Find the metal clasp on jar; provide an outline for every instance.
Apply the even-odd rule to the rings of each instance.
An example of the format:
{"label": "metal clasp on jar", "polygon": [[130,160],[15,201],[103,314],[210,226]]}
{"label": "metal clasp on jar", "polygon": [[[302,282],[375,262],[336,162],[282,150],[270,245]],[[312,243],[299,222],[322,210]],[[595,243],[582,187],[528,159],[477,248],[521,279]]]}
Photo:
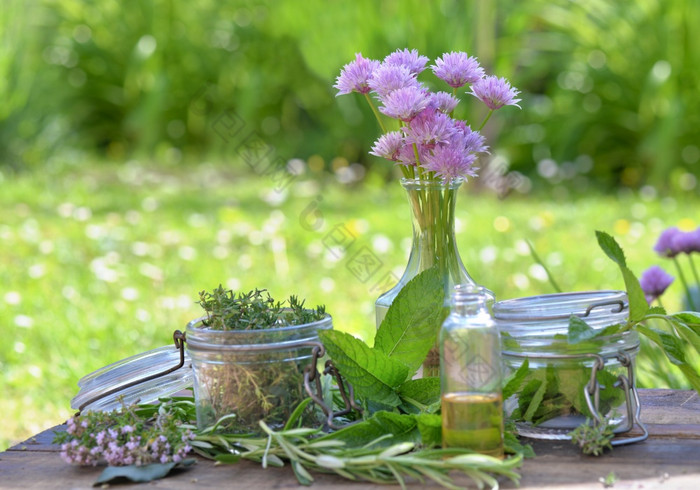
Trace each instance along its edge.
{"label": "metal clasp on jar", "polygon": [[621,374],[613,386],[617,388],[621,387],[625,395],[627,414],[626,423],[615,428],[614,434],[629,432],[635,424],[642,430],[642,434],[638,436],[612,439],[611,444],[615,446],[629,444],[643,441],[648,438],[648,431],[640,419],[641,407],[635,383],[633,361],[629,353],[624,350],[620,350],[616,354],[609,356],[603,356],[596,354],[590,354],[586,357],[593,357],[594,361],[589,382],[584,387],[584,396],[589,410],[594,418],[594,423],[599,424],[603,423],[603,418],[599,412],[600,385],[597,379],[597,373],[604,369],[606,360],[616,357],[620,365],[627,368],[627,375]]}

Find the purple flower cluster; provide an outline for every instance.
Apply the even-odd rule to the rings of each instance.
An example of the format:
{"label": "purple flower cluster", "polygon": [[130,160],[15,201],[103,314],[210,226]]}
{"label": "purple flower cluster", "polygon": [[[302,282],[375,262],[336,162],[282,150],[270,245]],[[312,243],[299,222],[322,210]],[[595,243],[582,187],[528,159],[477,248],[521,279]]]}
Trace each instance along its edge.
{"label": "purple flower cluster", "polygon": [[650,304],[662,295],[674,280],[674,277],[665,272],[661,267],[655,265],[652,266],[643,273],[640,279],[640,284],[645,294],[646,300]]}
{"label": "purple flower cluster", "polygon": [[685,232],[680,230],[676,227],[670,227],[662,232],[653,249],[660,255],[666,257],[674,257],[681,253],[690,254],[694,252],[700,252],[700,227],[692,231]]}
{"label": "purple flower cluster", "polygon": [[[662,232],[653,248],[660,256],[673,259],[677,269],[679,279],[685,291],[687,306],[694,310],[697,303],[696,293],[692,292],[677,256],[685,253],[696,283],[696,290],[700,285],[700,278],[691,254],[700,252],[700,227],[690,231],[683,231],[675,227],[669,227]],[[649,302],[659,298],[671,283],[675,279],[657,266],[651,266],[641,277],[640,284]]]}
{"label": "purple flower cluster", "polygon": [[[374,144],[370,153],[387,159],[404,166],[406,175],[416,175],[429,178],[444,179],[463,178],[476,176],[475,162],[479,153],[487,152],[484,138],[463,121],[451,117],[460,99],[447,92],[431,92],[417,79],[417,75],[425,70],[428,58],[413,50],[403,49],[388,55],[382,62],[366,59],[359,53],[354,61],[344,66],[334,85],[338,90],[338,95],[354,92],[365,94],[372,93],[380,103],[378,111],[391,118],[400,121],[398,130],[385,132]],[[517,105],[519,92],[505,79],[486,75],[476,59],[462,52],[445,53],[431,66],[433,73],[455,90],[471,84],[470,94],[481,100],[492,111],[507,105]]]}
{"label": "purple flower cluster", "polygon": [[[123,424],[125,418],[131,416],[122,414],[114,416],[102,413],[89,413],[85,415],[75,416],[68,420],[66,432],[57,437],[57,442],[61,442],[61,456],[67,463],[81,465],[96,465],[103,461],[112,466],[125,465],[143,465],[153,463],[181,462],[192,449],[189,443],[196,436],[188,429],[180,430],[172,417],[167,414],[159,414],[157,423],[149,426],[139,422]],[[115,417],[121,419],[116,422]]]}

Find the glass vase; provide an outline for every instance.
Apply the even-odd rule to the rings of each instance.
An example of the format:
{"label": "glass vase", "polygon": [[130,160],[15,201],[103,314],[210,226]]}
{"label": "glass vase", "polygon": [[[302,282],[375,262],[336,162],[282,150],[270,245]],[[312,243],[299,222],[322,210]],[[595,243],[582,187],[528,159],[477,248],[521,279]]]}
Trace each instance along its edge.
{"label": "glass vase", "polygon": [[[378,297],[375,304],[377,329],[379,327],[393,301],[406,284],[422,271],[437,266],[441,273],[445,295],[445,306],[449,306],[451,295],[455,285],[460,284],[478,286],[468,273],[462,261],[457,247],[455,235],[455,204],[458,191],[464,180],[459,178],[444,181],[409,179],[403,178],[400,183],[406,192],[411,214],[413,232],[412,247],[405,270],[396,285]],[[428,355],[423,366],[422,376],[439,376],[439,352],[436,346]],[[488,298],[493,302],[493,293],[485,289]],[[436,333],[439,328],[436,324]],[[442,323],[442,317],[438,323]]]}

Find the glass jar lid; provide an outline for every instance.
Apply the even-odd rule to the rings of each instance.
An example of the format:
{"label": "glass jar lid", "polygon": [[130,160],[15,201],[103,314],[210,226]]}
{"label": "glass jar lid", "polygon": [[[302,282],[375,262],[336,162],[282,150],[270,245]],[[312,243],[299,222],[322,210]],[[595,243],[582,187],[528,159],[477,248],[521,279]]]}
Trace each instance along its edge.
{"label": "glass jar lid", "polygon": [[[152,403],[163,397],[170,396],[193,385],[193,375],[189,358],[186,352],[181,353],[180,348],[170,345],[141,353],[121,360],[99,369],[85,376],[78,381],[79,391],[71,401],[71,408],[83,411],[109,411],[120,409],[123,404],[129,405],[135,403]],[[183,354],[184,363],[179,369],[172,369],[180,363]],[[155,375],[168,372],[160,376]]]}
{"label": "glass jar lid", "polygon": [[499,327],[514,338],[543,337],[552,337],[568,333],[569,318],[573,315],[579,317],[594,329],[601,329],[614,324],[625,322],[628,315],[628,299],[625,291],[609,290],[571,292],[542,295],[505,300],[495,303],[493,308],[494,316],[499,323]]}

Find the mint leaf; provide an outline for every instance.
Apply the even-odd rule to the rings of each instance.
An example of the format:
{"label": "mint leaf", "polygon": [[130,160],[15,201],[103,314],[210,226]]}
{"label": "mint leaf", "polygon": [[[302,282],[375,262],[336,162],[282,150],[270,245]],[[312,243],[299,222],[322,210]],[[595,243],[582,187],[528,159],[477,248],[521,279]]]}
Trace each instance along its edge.
{"label": "mint leaf", "polygon": [[654,307],[650,307],[647,313],[648,314],[666,315],[667,314],[666,310],[663,307],[659,306],[652,306]]}
{"label": "mint leaf", "polygon": [[[326,440],[339,440],[345,442],[348,447],[360,447],[373,443],[373,447],[381,447],[393,445],[402,442],[420,442],[420,435],[416,418],[412,415],[403,415],[386,411],[377,412],[367,420],[348,426],[325,436],[320,437],[315,441]],[[384,438],[380,441],[375,442],[378,438]],[[392,437],[384,437],[388,435]]]}
{"label": "mint leaf", "polygon": [[403,401],[416,407],[422,412],[433,412],[440,408],[441,393],[440,378],[436,377],[428,377],[426,378],[412,379],[400,385],[397,391]]}
{"label": "mint leaf", "polygon": [[621,267],[626,267],[626,260],[625,255],[622,249],[613,237],[607,233],[602,231],[595,231],[599,247],[605,252],[607,256]]}
{"label": "mint leaf", "polygon": [[697,334],[699,333],[686,324],[681,322],[674,322],[675,330],[678,334],[681,337],[699,353],[700,353],[700,335]]}
{"label": "mint leaf", "polygon": [[622,272],[626,288],[629,301],[629,320],[635,323],[642,320],[649,310],[649,306],[644,293],[638,280],[632,271],[626,267],[622,266],[620,268]]}
{"label": "mint leaf", "polygon": [[687,363],[683,345],[680,339],[660,330],[639,324],[637,329],[661,348],[671,363],[679,367],[693,388],[700,394],[700,375],[692,366]]}
{"label": "mint leaf", "polygon": [[432,414],[421,414],[416,416],[417,425],[420,432],[422,445],[426,447],[440,447],[442,444],[442,418],[440,415]]}
{"label": "mint leaf", "polygon": [[683,312],[672,315],[672,318],[684,323],[698,333],[700,333],[700,314],[693,312]]}
{"label": "mint leaf", "polygon": [[352,385],[358,396],[365,397],[386,405],[395,406],[400,405],[400,399],[395,390],[408,377],[408,369],[403,364],[368,346],[362,341],[344,332],[333,330],[319,331],[319,336],[335,365],[341,373]]}
{"label": "mint leaf", "polygon": [[595,338],[598,332],[587,324],[586,322],[576,315],[571,315],[569,320],[568,335],[567,339],[569,343],[573,344],[588,340]]}
{"label": "mint leaf", "polygon": [[[533,417],[539,408],[547,388],[547,382],[543,379],[536,379],[544,377],[544,372],[537,371],[533,374],[536,378],[531,380],[525,387],[523,390],[523,394],[528,393],[529,402],[527,408],[522,416],[523,420],[531,422]],[[524,407],[520,406],[522,412]],[[521,397],[521,403],[523,400]]]}
{"label": "mint leaf", "polygon": [[441,325],[441,321],[443,317],[444,287],[439,270],[435,267],[423,271],[407,283],[394,300],[379,328],[375,337],[374,348],[384,353],[391,358],[399,360],[408,367],[410,374],[414,373],[425,359],[429,351],[434,344]]}
{"label": "mint leaf", "polygon": [[[570,344],[580,344],[586,341],[594,340],[598,338],[609,336],[619,332],[626,326],[623,324],[616,324],[605,327],[601,329],[595,329],[589,326],[584,320],[577,316],[573,315],[570,317],[567,340]],[[600,346],[594,345],[591,350],[596,350]],[[579,345],[577,352],[581,351],[583,347]]]}
{"label": "mint leaf", "polygon": [[635,323],[642,320],[649,310],[649,306],[638,280],[632,271],[627,267],[624,253],[622,249],[613,237],[606,233],[601,231],[596,231],[596,236],[600,247],[610,259],[617,263],[622,273],[629,301],[629,321]]}
{"label": "mint leaf", "polygon": [[585,399],[583,387],[588,383],[591,375],[591,369],[583,365],[573,365],[569,368],[564,367],[557,369],[557,374],[559,378],[558,383],[558,390],[571,405],[580,413],[591,416]]}
{"label": "mint leaf", "polygon": [[504,451],[508,454],[521,454],[525,458],[535,458],[535,453],[530,444],[526,444],[524,445],[520,442],[515,434],[516,430],[514,426],[511,430],[507,429],[504,433]]}
{"label": "mint leaf", "polygon": [[518,392],[523,383],[529,374],[529,360],[525,359],[517,371],[509,376],[502,391],[502,396],[504,401],[511,397],[513,395]]}

